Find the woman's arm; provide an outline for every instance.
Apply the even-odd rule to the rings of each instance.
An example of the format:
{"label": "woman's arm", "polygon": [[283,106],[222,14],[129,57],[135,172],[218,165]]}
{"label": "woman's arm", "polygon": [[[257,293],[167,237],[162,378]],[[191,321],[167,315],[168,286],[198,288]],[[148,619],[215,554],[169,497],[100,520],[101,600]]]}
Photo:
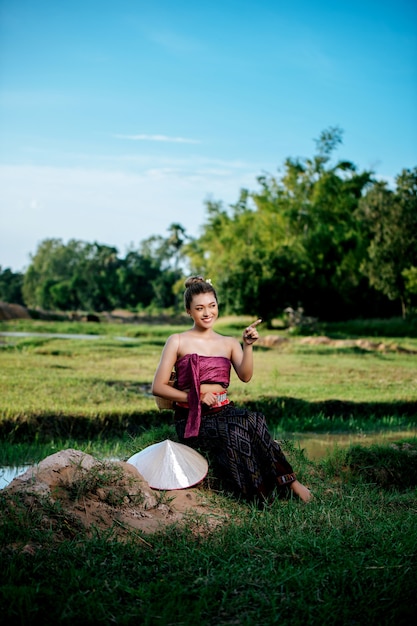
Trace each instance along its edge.
{"label": "woman's arm", "polygon": [[238,340],[232,339],[231,361],[236,372],[240,380],[244,382],[249,382],[253,374],[253,354],[252,345],[259,337],[256,327],[263,320],[259,319],[244,330],[243,337],[243,350]]}
{"label": "woman's arm", "polygon": [[188,393],[177,389],[169,385],[170,376],[177,359],[179,342],[179,335],[176,334],[169,337],[162,352],[160,361],[155,373],[151,389],[152,394],[161,397],[179,402],[187,402],[188,397]]}
{"label": "woman's arm", "polygon": [[244,382],[249,382],[253,374],[253,353],[252,346],[244,344],[243,349],[237,340],[233,339],[231,359],[232,364],[240,380]]}

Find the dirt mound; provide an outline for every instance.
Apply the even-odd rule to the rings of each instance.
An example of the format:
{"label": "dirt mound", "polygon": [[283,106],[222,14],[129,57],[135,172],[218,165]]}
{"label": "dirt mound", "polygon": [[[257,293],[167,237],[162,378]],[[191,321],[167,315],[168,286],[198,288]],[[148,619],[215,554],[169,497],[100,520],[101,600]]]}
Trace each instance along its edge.
{"label": "dirt mound", "polygon": [[0,321],[4,321],[14,319],[32,319],[27,309],[23,306],[16,304],[12,304],[4,302],[0,302]]}
{"label": "dirt mound", "polygon": [[261,337],[257,340],[256,345],[270,348],[279,346],[289,343],[289,339],[285,337],[274,335],[266,335]]}
{"label": "dirt mound", "polygon": [[111,529],[120,539],[133,531],[141,533],[152,533],[171,524],[180,523],[193,518],[200,520],[193,525],[198,533],[208,532],[226,521],[226,515],[210,502],[210,495],[200,487],[166,492],[152,490],[133,465],[122,462],[102,462],[78,450],[68,449],[49,456],[24,474],[14,479],[4,491],[10,494],[17,494],[27,500],[28,506],[39,506],[40,501],[44,503],[43,514],[47,524],[53,527],[54,506],[57,505],[61,513],[65,514],[67,524],[72,526],[75,534],[79,527],[91,533],[95,527],[102,530]]}
{"label": "dirt mound", "polygon": [[[416,354],[417,351],[405,348],[396,344],[377,341],[372,341],[368,339],[332,339],[326,336],[305,336],[298,340],[301,345],[326,346],[340,348],[358,348],[364,351],[395,352],[399,352],[409,354]],[[284,346],[289,343],[290,339],[281,336],[271,335],[266,335],[259,338],[257,345],[268,348],[278,348]]]}
{"label": "dirt mound", "polygon": [[393,352],[400,352],[410,354],[416,354],[416,350],[410,350],[401,346],[394,344],[375,341],[371,341],[367,339],[352,339],[340,340],[332,339],[326,336],[307,336],[300,339],[300,344],[309,345],[326,345],[339,348],[347,348],[356,347],[366,351]]}

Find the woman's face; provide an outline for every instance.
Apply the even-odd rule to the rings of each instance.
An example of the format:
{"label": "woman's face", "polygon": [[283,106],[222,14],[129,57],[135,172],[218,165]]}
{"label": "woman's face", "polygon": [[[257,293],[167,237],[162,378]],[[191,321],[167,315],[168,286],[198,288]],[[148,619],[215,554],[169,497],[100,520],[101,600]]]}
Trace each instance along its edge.
{"label": "woman's face", "polygon": [[218,318],[218,304],[213,292],[209,292],[193,296],[190,309],[187,311],[194,321],[194,324],[202,328],[210,328]]}

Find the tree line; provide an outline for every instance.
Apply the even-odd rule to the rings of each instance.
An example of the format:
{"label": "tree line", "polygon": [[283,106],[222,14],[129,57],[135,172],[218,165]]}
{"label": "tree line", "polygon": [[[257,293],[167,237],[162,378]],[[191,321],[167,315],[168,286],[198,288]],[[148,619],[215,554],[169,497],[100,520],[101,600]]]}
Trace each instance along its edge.
{"label": "tree line", "polygon": [[375,178],[372,171],[360,171],[351,161],[333,160],[334,153],[342,141],[342,129],[334,127],[323,131],[317,140],[315,154],[310,158],[286,158],[279,175],[264,174],[258,177],[256,191],[242,189],[236,202],[226,208],[221,201],[206,201],[206,220],[198,237],[190,238],[181,224],[170,224],[167,237],[154,236],[140,243],[137,249],[130,248],[123,258],[115,247],[75,240],[46,239],[40,243],[25,273],[13,273],[10,269],[0,270],[0,299],[45,309],[64,310],[104,311],[120,307],[135,310],[179,310],[182,306],[181,295],[185,275],[197,273],[210,278],[218,290],[224,312],[261,316],[267,321],[281,314],[286,307],[301,308],[309,315],[325,320],[334,320],[361,317],[384,317],[415,312],[417,304],[417,168],[404,170],[395,178],[395,188]]}

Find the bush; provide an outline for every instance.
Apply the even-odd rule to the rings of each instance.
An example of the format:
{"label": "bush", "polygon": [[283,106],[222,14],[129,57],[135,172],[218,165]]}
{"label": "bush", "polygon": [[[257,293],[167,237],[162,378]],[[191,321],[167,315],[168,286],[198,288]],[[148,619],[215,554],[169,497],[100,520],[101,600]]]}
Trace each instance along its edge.
{"label": "bush", "polygon": [[370,482],[387,489],[397,488],[404,489],[417,486],[417,442],[402,442],[400,443],[394,443],[388,446],[377,445],[366,448],[359,446],[352,446],[349,450],[346,457],[346,461],[351,473],[355,476],[359,476],[367,482]]}

